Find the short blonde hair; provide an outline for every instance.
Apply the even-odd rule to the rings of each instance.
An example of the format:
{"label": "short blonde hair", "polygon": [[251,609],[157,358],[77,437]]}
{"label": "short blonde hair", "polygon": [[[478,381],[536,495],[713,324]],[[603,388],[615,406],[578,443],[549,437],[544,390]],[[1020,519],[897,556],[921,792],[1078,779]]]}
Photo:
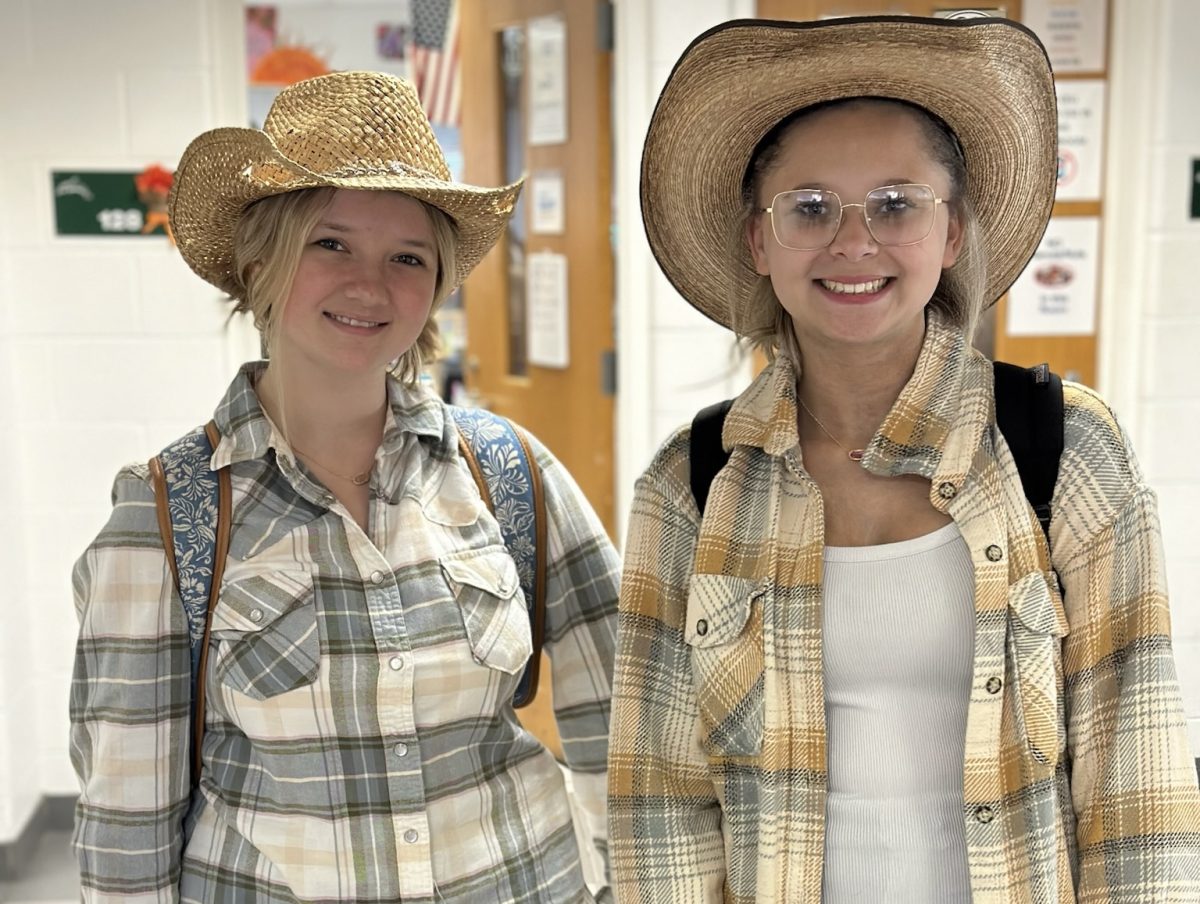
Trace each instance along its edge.
{"label": "short blonde hair", "polygon": [[[730,238],[731,260],[741,259],[753,219],[761,214],[758,194],[764,178],[776,160],[789,129],[805,117],[820,110],[857,103],[893,104],[912,113],[927,139],[933,159],[945,169],[950,179],[952,199],[947,206],[962,228],[963,243],[954,265],[944,270],[929,303],[971,338],[985,306],[984,292],[987,262],[977,215],[968,198],[968,171],[957,137],[944,121],[917,105],[889,98],[857,97],[819,104],[799,110],[780,121],[760,142],[751,159],[743,181],[743,206]],[[769,277],[759,276],[749,298],[730,298],[730,321],[734,331],[771,360],[783,353],[799,363],[799,348],[791,319],[776,296]]]}
{"label": "short blonde hair", "polygon": [[[267,354],[277,345],[283,312],[306,241],[332,200],[337,188],[321,187],[288,192],[258,200],[245,211],[235,227],[234,240],[234,277],[238,290],[232,297],[235,312],[250,314],[262,337]],[[438,208],[417,198],[430,219],[438,263],[433,302],[429,316],[419,336],[391,368],[392,372],[407,384],[415,384],[424,365],[436,359],[440,348],[440,335],[434,314],[454,289],[453,276],[456,272],[457,231],[451,217]]]}

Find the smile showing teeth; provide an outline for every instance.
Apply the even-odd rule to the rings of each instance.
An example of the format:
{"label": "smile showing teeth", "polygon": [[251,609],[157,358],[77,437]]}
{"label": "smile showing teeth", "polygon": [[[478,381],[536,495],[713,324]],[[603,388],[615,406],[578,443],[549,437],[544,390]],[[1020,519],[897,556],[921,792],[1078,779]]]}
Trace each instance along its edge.
{"label": "smile showing teeth", "polygon": [[854,283],[845,283],[823,279],[819,281],[824,289],[841,294],[869,294],[880,291],[887,282],[887,277],[866,282]]}
{"label": "smile showing teeth", "polygon": [[378,322],[363,321],[340,315],[331,313],[326,316],[340,323],[356,327],[374,327],[382,325]]}

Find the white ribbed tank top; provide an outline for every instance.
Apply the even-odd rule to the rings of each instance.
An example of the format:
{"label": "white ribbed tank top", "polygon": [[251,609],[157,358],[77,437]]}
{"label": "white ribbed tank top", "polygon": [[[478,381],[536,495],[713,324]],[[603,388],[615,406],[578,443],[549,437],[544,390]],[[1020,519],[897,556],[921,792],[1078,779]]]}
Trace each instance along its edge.
{"label": "white ribbed tank top", "polygon": [[829,780],[822,904],[930,904],[969,904],[971,898],[966,848],[962,766],[973,662],[974,581],[969,549],[954,523],[910,541],[867,547],[826,547],[824,557],[823,649]]}

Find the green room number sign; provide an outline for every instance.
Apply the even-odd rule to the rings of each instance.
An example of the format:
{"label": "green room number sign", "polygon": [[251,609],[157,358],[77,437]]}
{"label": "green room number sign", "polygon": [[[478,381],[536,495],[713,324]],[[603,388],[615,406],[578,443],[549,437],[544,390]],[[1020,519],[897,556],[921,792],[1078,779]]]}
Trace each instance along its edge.
{"label": "green room number sign", "polygon": [[165,210],[166,188],[154,185],[139,191],[138,180],[146,171],[55,171],[51,173],[54,198],[56,234],[64,236],[162,236],[167,234],[167,218]]}

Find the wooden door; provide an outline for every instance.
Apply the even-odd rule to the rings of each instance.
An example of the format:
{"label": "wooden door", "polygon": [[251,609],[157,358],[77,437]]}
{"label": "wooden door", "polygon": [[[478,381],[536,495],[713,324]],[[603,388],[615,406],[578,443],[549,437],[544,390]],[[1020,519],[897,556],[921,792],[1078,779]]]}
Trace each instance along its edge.
{"label": "wooden door", "polygon": [[[463,287],[467,331],[465,376],[467,389],[480,404],[525,426],[569,469],[612,536],[614,532],[614,284],[610,229],[611,217],[610,56],[602,30],[607,8],[594,0],[461,0],[462,138],[465,180],[478,185],[498,185],[527,174],[526,188],[507,234]],[[548,259],[530,257],[550,253],[566,264],[566,367],[538,364],[539,344],[531,344],[526,309],[527,278]],[[561,757],[561,746],[553,723],[549,661],[543,657],[538,696],[531,706],[518,712],[526,726]],[[556,111],[544,101],[555,94],[555,75],[546,51],[565,32],[565,140],[557,140],[543,117]],[[561,232],[535,222],[532,182],[540,178],[561,186]],[[540,80],[536,142],[531,142],[531,75]]]}
{"label": "wooden door", "polygon": [[[1063,336],[1010,336],[1006,329],[1007,294],[987,314],[976,337],[977,345],[992,357],[1026,366],[1046,362],[1060,375],[1095,386],[1097,346],[1097,335]],[[757,15],[763,19],[810,20],[829,15],[858,15],[903,14],[930,16],[941,10],[973,6],[948,0],[757,0]],[[1054,206],[1053,217],[1102,216],[1102,202],[1060,202]],[[1021,0],[997,0],[978,4],[978,8],[1002,8],[1009,19],[1021,21]],[[1084,74],[1093,78],[1106,73]]]}
{"label": "wooden door", "polygon": [[[566,465],[609,530],[614,533],[614,399],[612,393],[614,284],[610,229],[611,222],[610,53],[601,47],[598,23],[603,5],[592,0],[462,0],[462,140],[465,178],[474,184],[495,185],[528,173],[525,192],[507,236],[475,272],[463,291],[467,323],[466,386],[485,406],[526,426]],[[566,25],[566,141],[530,144],[529,36],[540,20]],[[525,296],[533,256],[546,252],[565,257],[567,274],[567,366],[543,366],[531,360]],[[543,176],[562,185],[562,234],[534,231],[532,181]]]}

